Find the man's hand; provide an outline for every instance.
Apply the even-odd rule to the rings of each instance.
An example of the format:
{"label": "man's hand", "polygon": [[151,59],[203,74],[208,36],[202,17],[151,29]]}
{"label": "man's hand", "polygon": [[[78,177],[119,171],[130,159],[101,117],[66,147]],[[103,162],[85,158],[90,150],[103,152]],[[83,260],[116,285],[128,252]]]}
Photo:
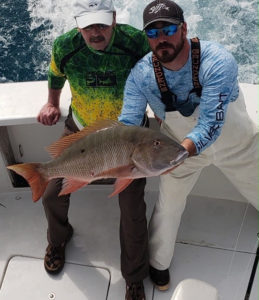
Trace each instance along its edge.
{"label": "man's hand", "polygon": [[37,117],[38,122],[42,123],[44,125],[49,125],[49,126],[53,125],[57,123],[61,115],[60,108],[48,102],[48,103],[45,104],[40,111]]}
{"label": "man's hand", "polygon": [[160,127],[162,123],[162,121],[158,116],[154,114],[154,116],[159,125]]}
{"label": "man's hand", "polygon": [[190,157],[196,154],[196,147],[194,143],[189,139],[187,138],[183,140],[181,144],[189,153],[189,157]]}
{"label": "man's hand", "polygon": [[59,107],[60,97],[62,89],[55,89],[49,88],[48,91],[48,101],[42,108],[39,113],[37,117],[38,122],[42,123],[44,125],[49,125],[49,126],[53,125],[57,123],[61,115],[61,112]]}
{"label": "man's hand", "polygon": [[[194,155],[195,155],[196,151],[196,147],[194,143],[189,139],[187,138],[183,140],[181,144],[189,153],[189,156],[187,157],[190,157]],[[161,174],[163,175],[167,174],[171,172],[176,168],[181,165],[181,164],[185,162],[184,161],[179,164],[175,166],[163,173]]]}

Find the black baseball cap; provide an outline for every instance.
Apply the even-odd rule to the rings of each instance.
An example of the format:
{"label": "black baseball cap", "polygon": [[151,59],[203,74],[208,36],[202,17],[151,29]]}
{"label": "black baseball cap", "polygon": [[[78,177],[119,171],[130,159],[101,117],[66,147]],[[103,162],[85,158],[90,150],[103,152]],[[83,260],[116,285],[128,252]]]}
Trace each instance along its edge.
{"label": "black baseball cap", "polygon": [[155,0],[148,4],[144,10],[143,15],[143,30],[151,24],[158,21],[163,21],[178,25],[179,24],[184,22],[183,10],[182,10],[180,6],[173,1],[169,0]]}

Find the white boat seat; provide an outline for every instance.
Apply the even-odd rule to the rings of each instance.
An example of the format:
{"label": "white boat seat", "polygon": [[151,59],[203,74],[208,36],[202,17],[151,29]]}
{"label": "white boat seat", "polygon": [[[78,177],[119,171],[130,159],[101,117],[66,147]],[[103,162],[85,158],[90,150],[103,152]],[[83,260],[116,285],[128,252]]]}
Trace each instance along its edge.
{"label": "white boat seat", "polygon": [[178,284],[172,296],[171,300],[192,300],[196,299],[203,300],[218,300],[218,293],[216,288],[207,283],[206,282],[194,279],[185,279]]}

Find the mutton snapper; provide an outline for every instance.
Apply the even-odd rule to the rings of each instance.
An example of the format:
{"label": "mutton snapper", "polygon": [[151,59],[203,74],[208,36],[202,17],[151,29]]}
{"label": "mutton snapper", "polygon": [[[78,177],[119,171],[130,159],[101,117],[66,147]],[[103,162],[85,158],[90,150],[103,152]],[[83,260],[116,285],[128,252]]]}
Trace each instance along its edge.
{"label": "mutton snapper", "polygon": [[85,128],[78,132],[64,137],[51,145],[47,149],[53,158],[51,161],[43,163],[27,163],[8,166],[7,168],[14,171],[25,178],[31,187],[33,200],[35,202],[39,200],[43,194],[49,181],[54,178],[64,178],[62,188],[59,195],[68,194],[96,180],[104,178],[116,178],[114,190],[110,197],[119,193],[123,190],[136,178],[156,176],[166,172],[181,163],[188,156],[188,152],[179,144],[173,140],[157,131],[146,128],[135,126],[127,126],[115,121],[109,121],[105,120]]}

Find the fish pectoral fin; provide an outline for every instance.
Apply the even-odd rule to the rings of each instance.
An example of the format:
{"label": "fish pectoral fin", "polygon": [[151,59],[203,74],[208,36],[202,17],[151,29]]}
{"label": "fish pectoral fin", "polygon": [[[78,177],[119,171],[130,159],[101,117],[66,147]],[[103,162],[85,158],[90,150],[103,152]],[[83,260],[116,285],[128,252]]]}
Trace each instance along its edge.
{"label": "fish pectoral fin", "polygon": [[128,187],[130,184],[134,179],[132,178],[121,178],[123,179],[118,179],[116,180],[114,185],[114,189],[113,193],[109,195],[109,198],[113,196],[118,194]]}
{"label": "fish pectoral fin", "polygon": [[132,177],[132,173],[135,167],[133,164],[128,164],[130,165],[120,166],[115,168],[109,169],[97,174],[95,174],[95,177],[100,178],[109,178]]}
{"label": "fish pectoral fin", "polygon": [[63,181],[62,188],[59,194],[59,196],[60,196],[64,195],[69,194],[83,187],[84,186],[89,184],[89,182],[76,180],[77,179],[68,178],[64,178]]}

